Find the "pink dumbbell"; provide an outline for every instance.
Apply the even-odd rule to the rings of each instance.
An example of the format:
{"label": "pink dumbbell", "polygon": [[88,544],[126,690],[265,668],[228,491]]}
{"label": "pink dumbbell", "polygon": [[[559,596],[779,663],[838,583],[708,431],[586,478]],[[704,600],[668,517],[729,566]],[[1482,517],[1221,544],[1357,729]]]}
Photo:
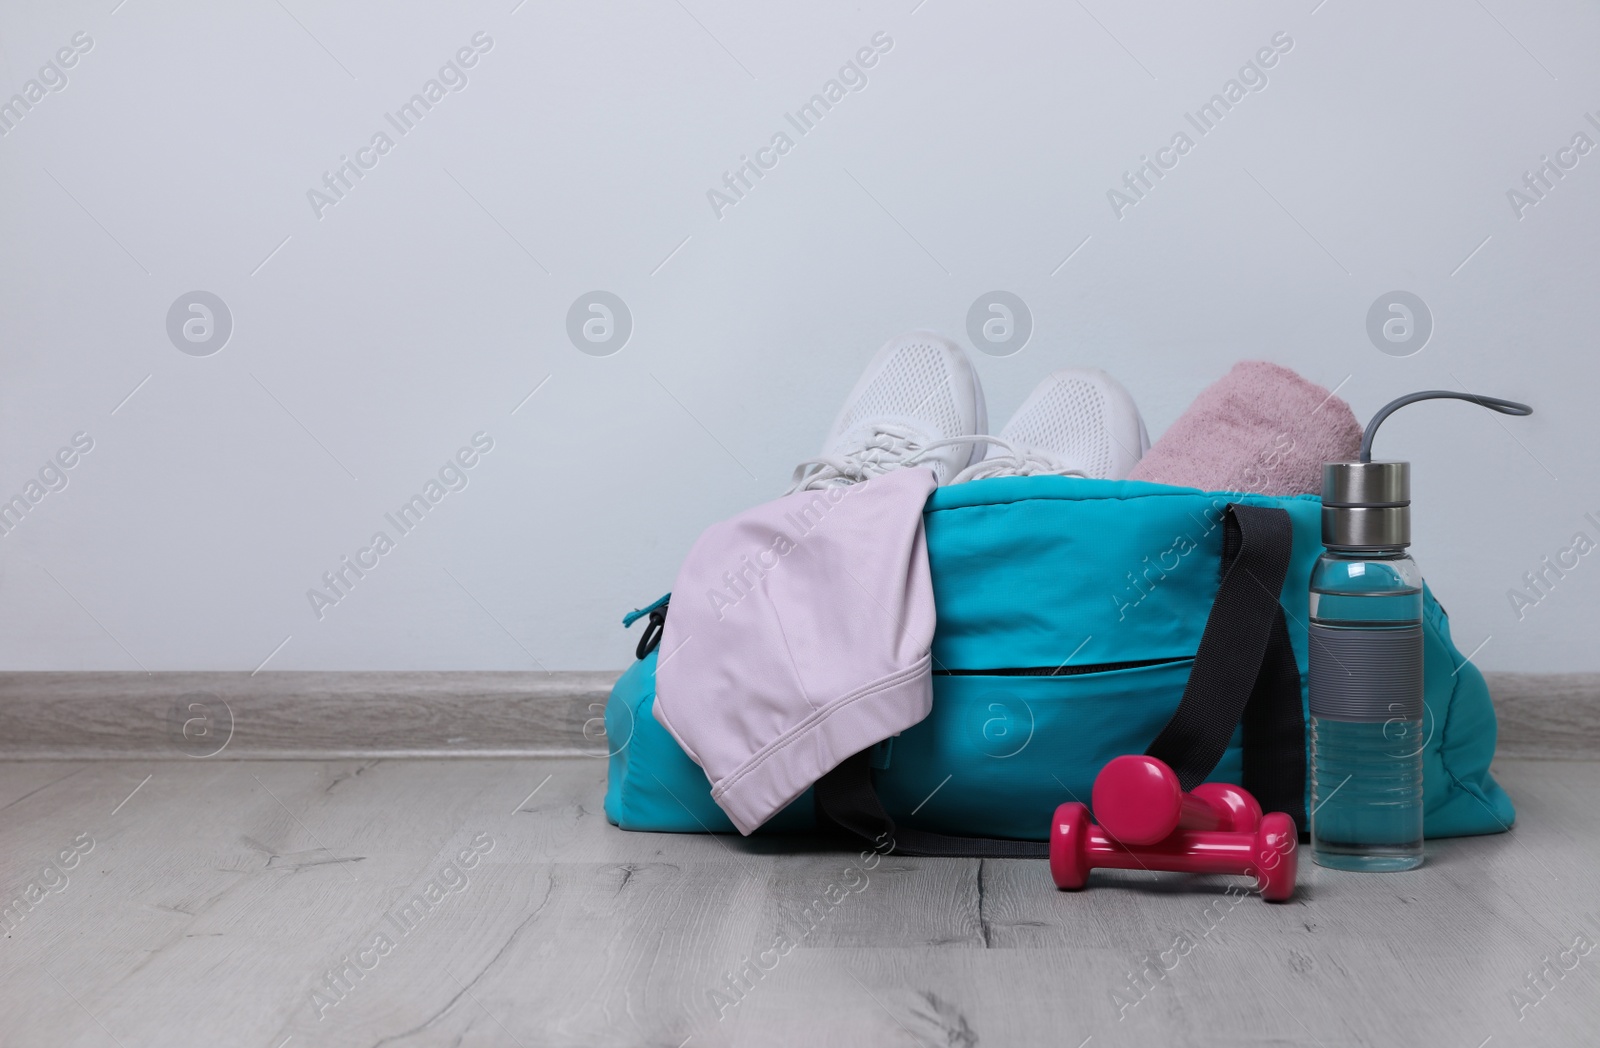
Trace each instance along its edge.
{"label": "pink dumbbell", "polygon": [[1092,794],[1093,812],[1103,830],[1113,839],[1127,845],[1154,845],[1178,830],[1218,830],[1252,833],[1261,824],[1262,810],[1252,795],[1236,785],[1204,782],[1191,792],[1184,792],[1171,768],[1159,759],[1143,755],[1123,755],[1108,762],[1096,778]]}
{"label": "pink dumbbell", "polygon": [[1051,826],[1049,863],[1053,879],[1060,889],[1075,890],[1085,887],[1091,868],[1138,869],[1196,873],[1254,875],[1264,900],[1283,901],[1292,897],[1296,881],[1298,833],[1293,818],[1283,813],[1268,813],[1254,831],[1180,830],[1153,846],[1128,847],[1116,841],[1091,822],[1087,807],[1075,801],[1058,806]]}

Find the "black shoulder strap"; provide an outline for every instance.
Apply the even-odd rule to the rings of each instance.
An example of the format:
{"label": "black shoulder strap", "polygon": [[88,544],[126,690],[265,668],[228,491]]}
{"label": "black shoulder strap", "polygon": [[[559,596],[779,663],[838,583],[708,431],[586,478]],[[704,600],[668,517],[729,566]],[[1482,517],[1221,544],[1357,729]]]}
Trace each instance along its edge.
{"label": "black shoulder strap", "polygon": [[[1179,708],[1147,752],[1171,764],[1186,791],[1204,781],[1220,759],[1242,716],[1244,723],[1244,784],[1268,811],[1287,811],[1304,831],[1304,730],[1300,680],[1278,596],[1284,583],[1292,549],[1292,524],[1284,509],[1231,504],[1225,510],[1221,580]],[[881,804],[871,780],[870,751],[862,751],[823,776],[813,787],[819,826],[833,826],[904,855],[1006,858],[1047,857],[1047,842],[953,836],[897,826]]]}
{"label": "black shoulder strap", "polygon": [[1304,809],[1305,735],[1300,679],[1279,598],[1292,552],[1292,523],[1285,509],[1232,504],[1225,511],[1221,580],[1180,705],[1146,752],[1171,765],[1185,791],[1195,788],[1212,772],[1242,719],[1244,728],[1244,785],[1266,810],[1289,813],[1303,831],[1307,826]]}

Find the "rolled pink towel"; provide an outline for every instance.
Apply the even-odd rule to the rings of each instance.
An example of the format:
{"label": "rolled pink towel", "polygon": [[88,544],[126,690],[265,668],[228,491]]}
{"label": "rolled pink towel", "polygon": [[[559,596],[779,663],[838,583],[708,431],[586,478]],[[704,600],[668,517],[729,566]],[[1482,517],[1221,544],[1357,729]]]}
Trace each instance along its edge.
{"label": "rolled pink towel", "polygon": [[1130,474],[1130,479],[1219,491],[1273,495],[1320,494],[1323,463],[1356,459],[1363,430],[1347,403],[1326,389],[1281,366],[1263,361],[1244,361],[1199,394],[1187,410],[1148,451]]}

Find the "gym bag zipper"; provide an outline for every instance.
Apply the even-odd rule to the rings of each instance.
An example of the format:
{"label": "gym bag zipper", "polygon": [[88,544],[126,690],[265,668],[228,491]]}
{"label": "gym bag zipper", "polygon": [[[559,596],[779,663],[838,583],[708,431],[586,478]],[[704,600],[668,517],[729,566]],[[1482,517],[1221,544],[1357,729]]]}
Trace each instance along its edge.
{"label": "gym bag zipper", "polygon": [[1047,677],[1092,674],[1150,667],[1192,661],[1193,656],[1184,656],[1073,666],[978,669],[953,669],[940,668],[933,671],[936,676],[1006,676]]}
{"label": "gym bag zipper", "polygon": [[[1048,677],[1069,676],[1102,673],[1151,667],[1193,661],[1193,655],[1073,666],[1004,668],[992,669],[934,669],[934,676],[983,676]],[[625,621],[628,625],[637,618],[648,615],[649,621],[636,649],[636,658],[643,659],[659,646],[670,599],[670,592],[652,605],[631,613]]]}

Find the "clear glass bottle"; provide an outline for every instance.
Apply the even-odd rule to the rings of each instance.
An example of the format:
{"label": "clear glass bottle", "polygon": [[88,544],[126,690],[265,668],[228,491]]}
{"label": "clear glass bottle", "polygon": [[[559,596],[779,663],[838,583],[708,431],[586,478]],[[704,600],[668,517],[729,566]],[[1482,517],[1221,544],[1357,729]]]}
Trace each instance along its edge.
{"label": "clear glass bottle", "polygon": [[1322,866],[1348,870],[1385,871],[1413,869],[1423,862],[1423,783],[1424,711],[1422,691],[1422,578],[1409,554],[1409,471],[1407,463],[1330,463],[1324,475],[1323,539],[1327,549],[1314,566],[1310,587],[1311,825],[1313,861]]}
{"label": "clear glass bottle", "polygon": [[1313,862],[1325,867],[1367,871],[1409,870],[1422,864],[1424,823],[1422,752],[1430,739],[1424,734],[1422,578],[1406,550],[1410,543],[1409,463],[1372,461],[1372,446],[1380,424],[1398,409],[1426,400],[1461,400],[1511,416],[1532,415],[1529,405],[1500,398],[1448,390],[1424,390],[1396,398],[1380,409],[1364,428],[1357,461],[1324,464],[1322,494],[1322,536],[1326,552],[1315,565],[1310,582],[1309,687],[1311,754],[1311,830]]}

